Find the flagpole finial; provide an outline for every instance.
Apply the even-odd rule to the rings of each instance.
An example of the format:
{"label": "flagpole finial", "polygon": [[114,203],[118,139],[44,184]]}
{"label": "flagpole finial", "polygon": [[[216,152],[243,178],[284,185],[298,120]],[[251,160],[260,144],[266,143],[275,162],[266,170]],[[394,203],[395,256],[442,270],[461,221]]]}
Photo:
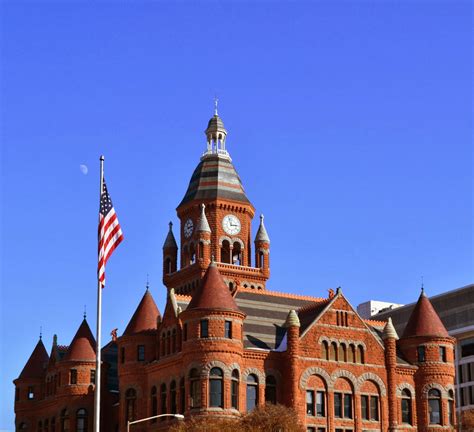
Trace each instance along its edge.
{"label": "flagpole finial", "polygon": [[84,306],[83,319],[85,320],[87,315],[86,306],[85,304]]}
{"label": "flagpole finial", "polygon": [[104,155],[101,155],[100,158],[101,161],[104,161],[105,159]]}
{"label": "flagpole finial", "polygon": [[217,116],[218,116],[218,99],[216,95],[214,98],[215,113],[214,111],[214,115]]}
{"label": "flagpole finial", "polygon": [[42,326],[40,326],[40,328],[39,339],[42,340]]}
{"label": "flagpole finial", "polygon": [[146,285],[146,291],[149,291],[149,275],[147,272]]}

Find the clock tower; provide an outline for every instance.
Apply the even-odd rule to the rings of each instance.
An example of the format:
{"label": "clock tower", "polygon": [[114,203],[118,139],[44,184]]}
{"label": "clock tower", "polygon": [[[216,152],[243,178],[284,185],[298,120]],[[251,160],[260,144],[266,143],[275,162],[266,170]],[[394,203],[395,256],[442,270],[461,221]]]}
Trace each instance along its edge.
{"label": "clock tower", "polygon": [[242,183],[226,147],[227,131],[222,120],[217,114],[217,102],[214,116],[210,119],[206,131],[207,147],[193,173],[186,192],[177,209],[177,215],[180,221],[179,246],[174,237],[171,226],[163,248],[163,281],[168,289],[174,288],[177,293],[192,295],[201,282],[207,268],[213,258],[229,289],[233,291],[239,287],[260,290],[265,289],[265,284],[270,275],[269,266],[269,239],[261,218],[256,238],[252,242],[251,226],[255,210],[245,193]]}

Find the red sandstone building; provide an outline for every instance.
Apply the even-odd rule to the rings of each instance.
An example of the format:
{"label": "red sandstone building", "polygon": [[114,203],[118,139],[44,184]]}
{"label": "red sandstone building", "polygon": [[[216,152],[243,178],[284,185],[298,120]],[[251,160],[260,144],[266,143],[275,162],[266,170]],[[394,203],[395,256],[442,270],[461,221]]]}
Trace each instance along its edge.
{"label": "red sandstone building", "polygon": [[[126,421],[164,413],[182,413],[187,416],[216,416],[235,417],[266,403],[280,403],[294,408],[308,432],[391,431],[431,431],[452,430],[455,423],[454,394],[454,339],[450,337],[426,296],[422,293],[400,339],[391,322],[362,320],[339,289],[324,298],[268,291],[265,286],[270,274],[270,241],[262,216],[256,236],[252,237],[251,224],[256,211],[246,195],[226,148],[227,131],[216,112],[209,122],[206,132],[208,146],[193,174],[185,195],[177,209],[180,243],[176,243],[171,224],[163,248],[163,281],[168,293],[165,309],[161,315],[148,288],[121,337],[103,348],[104,374],[102,421],[104,431],[125,431]],[[49,356],[41,339],[17,380],[15,406],[17,430],[47,432],[83,432],[92,430],[94,380],[95,342],[85,318],[70,345],[61,347],[55,339]],[[165,431],[174,420],[161,420],[134,426],[136,431]]]}

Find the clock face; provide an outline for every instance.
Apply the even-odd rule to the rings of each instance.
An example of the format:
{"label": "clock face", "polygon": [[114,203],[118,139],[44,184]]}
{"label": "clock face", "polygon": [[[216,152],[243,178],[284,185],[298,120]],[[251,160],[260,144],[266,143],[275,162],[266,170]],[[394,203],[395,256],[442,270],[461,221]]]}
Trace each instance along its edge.
{"label": "clock face", "polygon": [[192,220],[188,218],[185,223],[184,226],[184,234],[185,238],[189,238],[192,235],[194,226]]}
{"label": "clock face", "polygon": [[231,214],[224,216],[222,223],[223,228],[226,233],[230,235],[234,235],[239,233],[241,229],[241,224],[239,219],[235,216]]}

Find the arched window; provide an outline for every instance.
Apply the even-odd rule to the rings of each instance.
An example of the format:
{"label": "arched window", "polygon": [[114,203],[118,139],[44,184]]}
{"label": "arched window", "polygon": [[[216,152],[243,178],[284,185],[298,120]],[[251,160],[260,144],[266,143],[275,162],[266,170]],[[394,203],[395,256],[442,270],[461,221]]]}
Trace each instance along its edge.
{"label": "arched window", "polygon": [[194,243],[191,243],[190,246],[189,260],[189,264],[194,264],[196,261],[196,253]]}
{"label": "arched window", "polygon": [[51,432],[56,432],[56,428],[55,430],[56,426],[55,417],[52,417],[51,420]]}
{"label": "arched window", "polygon": [[356,353],[355,355],[356,349],[355,347],[352,343],[349,348],[349,362],[355,363],[356,361]]}
{"label": "arched window", "polygon": [[170,411],[172,414],[176,414],[177,412],[177,397],[176,386],[176,382],[173,380],[170,384]]}
{"label": "arched window", "polygon": [[[158,415],[158,407],[157,394],[157,390],[156,386],[153,386],[151,390],[151,416],[155,416]],[[153,419],[152,422],[155,423],[157,419]]]}
{"label": "arched window", "polygon": [[266,377],[265,390],[265,400],[267,403],[276,404],[277,402],[277,385],[275,377],[271,375],[270,375]]}
{"label": "arched window", "polygon": [[49,432],[49,419],[46,419],[44,422],[44,432]]}
{"label": "arched window", "polygon": [[182,251],[182,259],[181,261],[182,267],[186,267],[189,263],[189,257],[188,250],[187,246],[185,246]]}
{"label": "arched window", "polygon": [[231,259],[230,252],[230,245],[229,241],[225,240],[222,242],[221,251],[221,262],[226,263],[230,263]]}
{"label": "arched window", "polygon": [[237,409],[238,409],[239,391],[239,374],[238,370],[234,369],[232,372],[231,385],[231,404],[232,408]]}
{"label": "arched window", "polygon": [[171,264],[171,260],[168,256],[168,258],[166,258],[165,263],[165,272],[166,274],[170,274],[172,271]]}
{"label": "arched window", "polygon": [[218,407],[223,408],[223,371],[219,368],[213,368],[210,370],[209,381],[209,402],[210,400],[209,407]]}
{"label": "arched window", "polygon": [[38,424],[38,432],[43,432],[43,426],[42,421],[39,421]]}
{"label": "arched window", "polygon": [[451,426],[454,426],[454,394],[452,390],[449,390],[448,397],[448,421]]}
{"label": "arched window", "polygon": [[195,408],[200,406],[201,402],[200,398],[199,377],[197,369],[192,369],[190,372],[189,378],[190,382],[190,406],[191,408]]}
{"label": "arched window", "polygon": [[338,357],[339,361],[343,361],[346,362],[347,360],[346,344],[342,343],[339,346],[339,350]]}
{"label": "arched window", "polygon": [[258,404],[258,379],[256,375],[252,374],[250,374],[247,378],[247,387],[246,391],[247,407],[247,412],[249,412],[255,408]]}
{"label": "arched window", "polygon": [[329,360],[329,356],[328,343],[325,341],[323,341],[322,344],[322,349],[321,358],[328,360]]}
{"label": "arched window", "polygon": [[61,432],[69,432],[70,428],[69,417],[69,413],[67,409],[63,409],[61,413],[61,418],[60,416],[61,424]]}
{"label": "arched window", "polygon": [[27,426],[25,422],[23,422],[19,424],[18,429],[20,431],[27,431],[28,427],[27,429]]}
{"label": "arched window", "polygon": [[186,399],[185,394],[185,382],[184,378],[181,378],[179,387],[180,397],[180,412],[182,415],[185,411],[186,407],[185,403]]}
{"label": "arched window", "polygon": [[360,344],[357,348],[356,355],[356,362],[359,363],[364,363],[364,353],[363,348]]}
{"label": "arched window", "polygon": [[202,259],[204,258],[204,244],[201,240],[201,242],[199,242],[199,258]]}
{"label": "arched window", "polygon": [[258,261],[259,259],[258,266],[259,268],[263,268],[264,266],[264,253],[263,251],[259,251],[258,254]]}
{"label": "arched window", "polygon": [[237,265],[242,265],[242,255],[241,244],[238,242],[234,242],[232,252],[232,264]]}
{"label": "arched window", "polygon": [[171,354],[171,332],[168,330],[166,337],[166,353],[167,355]]}
{"label": "arched window", "polygon": [[428,405],[430,424],[436,424],[441,425],[442,423],[441,418],[442,420],[441,413],[441,394],[439,390],[435,389],[431,389],[428,393]]}
{"label": "arched window", "polygon": [[329,359],[332,360],[337,360],[337,346],[336,342],[332,342],[329,348]]}
{"label": "arched window", "polygon": [[136,412],[136,390],[132,388],[131,388],[126,391],[125,396],[126,417],[126,421],[131,421],[135,420]]}
{"label": "arched window", "polygon": [[401,405],[402,423],[408,424],[412,425],[412,406],[411,393],[408,389],[404,389],[402,392],[401,397]]}
{"label": "arched window", "polygon": [[88,430],[88,420],[87,411],[82,408],[76,411],[76,432],[87,432]]}
{"label": "arched window", "polygon": [[164,382],[161,386],[160,390],[161,396],[161,414],[163,414],[167,413],[167,390],[166,385]]}

